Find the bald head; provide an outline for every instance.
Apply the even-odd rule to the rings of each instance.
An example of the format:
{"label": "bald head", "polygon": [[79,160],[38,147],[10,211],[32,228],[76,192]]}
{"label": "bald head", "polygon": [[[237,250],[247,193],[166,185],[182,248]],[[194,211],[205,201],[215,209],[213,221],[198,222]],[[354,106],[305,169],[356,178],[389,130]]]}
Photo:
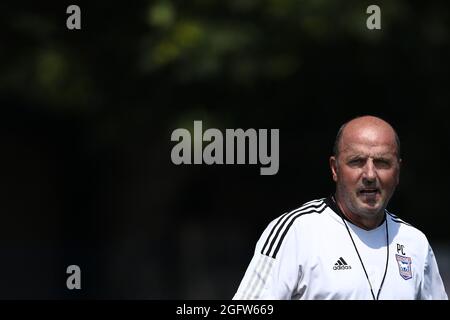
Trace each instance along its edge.
{"label": "bald head", "polygon": [[341,126],[336,137],[333,150],[335,156],[337,157],[343,148],[348,144],[363,140],[370,143],[376,144],[381,143],[393,146],[396,150],[397,159],[400,159],[400,142],[397,134],[391,125],[382,119],[374,116],[362,116],[353,119]]}

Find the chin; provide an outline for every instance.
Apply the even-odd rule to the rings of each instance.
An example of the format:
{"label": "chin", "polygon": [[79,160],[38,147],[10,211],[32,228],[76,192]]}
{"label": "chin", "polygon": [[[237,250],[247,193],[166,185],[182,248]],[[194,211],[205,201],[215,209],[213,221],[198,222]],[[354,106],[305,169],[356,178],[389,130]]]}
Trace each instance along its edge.
{"label": "chin", "polygon": [[368,214],[376,214],[380,211],[382,207],[381,203],[377,202],[372,204],[368,204],[363,202],[361,202],[359,206],[358,206],[360,211],[365,213]]}
{"label": "chin", "polygon": [[371,207],[369,208],[365,207],[364,209],[363,207],[361,211],[365,213],[367,215],[375,216],[376,215],[380,212],[380,207],[376,207],[376,208]]}

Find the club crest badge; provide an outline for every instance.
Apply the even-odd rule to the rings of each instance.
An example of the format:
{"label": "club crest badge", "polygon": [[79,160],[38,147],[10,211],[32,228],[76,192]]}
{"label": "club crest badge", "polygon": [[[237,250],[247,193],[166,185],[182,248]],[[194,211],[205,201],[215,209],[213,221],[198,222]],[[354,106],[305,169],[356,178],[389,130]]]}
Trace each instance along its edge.
{"label": "club crest badge", "polygon": [[412,270],[411,266],[412,262],[410,257],[407,257],[396,254],[396,259],[398,264],[400,276],[404,279],[407,280],[412,278]]}

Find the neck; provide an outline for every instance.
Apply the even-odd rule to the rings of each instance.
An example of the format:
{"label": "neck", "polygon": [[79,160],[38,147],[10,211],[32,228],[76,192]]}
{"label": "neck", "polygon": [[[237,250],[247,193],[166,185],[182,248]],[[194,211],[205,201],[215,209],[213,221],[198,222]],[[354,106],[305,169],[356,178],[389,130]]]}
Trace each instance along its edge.
{"label": "neck", "polygon": [[367,230],[371,230],[376,228],[381,225],[384,220],[384,215],[380,214],[376,214],[373,218],[368,218],[354,213],[345,206],[337,194],[335,198],[336,200],[336,204],[344,216],[351,222],[355,225],[363,229]]}

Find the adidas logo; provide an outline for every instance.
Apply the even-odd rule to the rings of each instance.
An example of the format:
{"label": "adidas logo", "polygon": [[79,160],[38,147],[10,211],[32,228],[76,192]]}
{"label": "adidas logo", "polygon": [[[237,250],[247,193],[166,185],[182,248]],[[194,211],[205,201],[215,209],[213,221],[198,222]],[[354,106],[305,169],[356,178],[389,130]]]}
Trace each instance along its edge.
{"label": "adidas logo", "polygon": [[340,257],[335,264],[333,268],[333,270],[342,270],[351,269],[351,266],[347,264],[345,260],[341,257]]}

